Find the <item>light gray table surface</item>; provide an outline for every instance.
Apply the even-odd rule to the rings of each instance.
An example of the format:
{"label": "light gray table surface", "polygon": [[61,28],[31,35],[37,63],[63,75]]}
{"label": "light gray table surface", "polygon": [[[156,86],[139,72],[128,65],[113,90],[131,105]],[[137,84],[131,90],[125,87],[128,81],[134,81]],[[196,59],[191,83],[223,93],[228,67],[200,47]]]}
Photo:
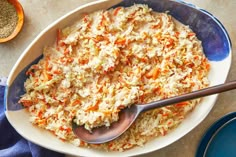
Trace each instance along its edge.
{"label": "light gray table surface", "polygon": [[[95,0],[42,0],[18,0],[21,2],[25,12],[25,22],[22,30],[18,36],[14,40],[0,45],[0,76],[8,76],[13,66],[26,47],[27,47],[38,34],[52,22],[71,10],[72,10],[79,6]],[[141,157],[169,157],[173,156],[178,157],[193,157],[195,153],[200,140],[208,128],[218,119],[228,113],[236,111],[236,91],[232,91],[226,93],[220,94],[217,101],[215,105],[209,114],[203,122],[185,136],[179,140],[168,146],[164,148],[151,153],[144,155],[139,156]],[[186,1],[194,4],[208,11],[218,18],[223,24],[227,30],[230,36],[232,42],[233,56],[232,64],[230,72],[227,81],[232,80],[236,78],[236,60],[234,56],[236,49],[236,0],[187,0]]]}

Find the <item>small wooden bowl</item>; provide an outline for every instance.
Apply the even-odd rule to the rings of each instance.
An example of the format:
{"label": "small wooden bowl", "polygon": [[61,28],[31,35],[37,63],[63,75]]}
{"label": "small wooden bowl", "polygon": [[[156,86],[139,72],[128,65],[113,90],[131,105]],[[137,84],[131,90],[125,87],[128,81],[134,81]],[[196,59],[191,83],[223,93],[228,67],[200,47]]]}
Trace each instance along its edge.
{"label": "small wooden bowl", "polygon": [[21,31],[24,21],[24,12],[22,7],[19,1],[17,0],[8,0],[8,2],[14,6],[16,10],[18,17],[18,19],[16,27],[10,36],[9,36],[5,38],[0,38],[0,43],[3,43],[8,41],[12,39],[17,36],[20,31]]}

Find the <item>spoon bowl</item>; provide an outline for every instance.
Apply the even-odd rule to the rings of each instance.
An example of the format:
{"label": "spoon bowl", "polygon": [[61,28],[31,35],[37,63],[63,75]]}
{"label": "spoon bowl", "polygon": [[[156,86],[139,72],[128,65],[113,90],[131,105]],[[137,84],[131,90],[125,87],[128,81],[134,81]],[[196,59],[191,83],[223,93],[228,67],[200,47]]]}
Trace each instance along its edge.
{"label": "spoon bowl", "polygon": [[88,143],[91,143],[96,144],[108,142],[118,137],[119,136],[131,126],[140,113],[141,109],[141,105],[130,105],[132,106],[129,109],[125,109],[120,112],[119,115],[119,121],[112,123],[113,124],[109,127],[98,127],[93,129],[92,132],[92,133],[87,130],[82,126],[79,126],[74,123],[72,123],[72,127],[73,131],[79,138]]}
{"label": "spoon bowl", "polygon": [[134,122],[141,112],[170,105],[173,105],[177,103],[202,97],[227,91],[232,90],[236,88],[236,80],[234,81],[223,84],[210,87],[196,91],[186,94],[170,98],[141,105],[131,105],[131,106],[127,108],[122,110],[119,114],[119,120],[116,122],[112,123],[110,127],[106,127],[104,126],[95,128],[90,132],[83,127],[85,126],[79,126],[72,122],[72,129],[75,135],[82,140],[88,143],[97,144],[108,142],[118,137],[124,133]]}

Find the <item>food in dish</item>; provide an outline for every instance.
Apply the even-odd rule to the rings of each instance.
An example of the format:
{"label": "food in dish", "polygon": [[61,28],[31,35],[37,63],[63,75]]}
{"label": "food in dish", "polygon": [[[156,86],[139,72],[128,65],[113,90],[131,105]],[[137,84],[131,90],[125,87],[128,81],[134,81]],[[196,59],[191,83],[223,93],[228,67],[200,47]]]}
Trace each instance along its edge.
{"label": "food in dish", "polygon": [[210,68],[210,64],[204,55],[201,43],[197,38],[194,32],[187,26],[185,26],[166,13],[158,13],[153,11],[146,5],[137,4],[127,8],[119,7],[112,9],[99,11],[86,15],[72,26],[59,30],[56,43],[52,46],[45,47],[42,59],[27,71],[28,78],[25,83],[26,92],[19,101],[22,104],[26,107],[29,112],[31,122],[36,125],[52,132],[61,139],[72,143],[78,146],[92,147],[101,148],[106,150],[121,151],[137,146],[141,146],[154,137],[167,134],[169,130],[173,129],[178,126],[190,111],[199,103],[200,99],[188,101],[171,106],[161,108],[143,113],[130,128],[120,137],[110,142],[98,145],[92,144],[88,144],[78,139],[73,133],[71,127],[71,123],[73,119],[79,125],[84,125],[87,130],[92,131],[92,128],[104,125],[108,127],[113,122],[119,119],[118,113],[124,108],[135,103],[145,103],[170,97],[207,87],[209,83],[207,76]]}

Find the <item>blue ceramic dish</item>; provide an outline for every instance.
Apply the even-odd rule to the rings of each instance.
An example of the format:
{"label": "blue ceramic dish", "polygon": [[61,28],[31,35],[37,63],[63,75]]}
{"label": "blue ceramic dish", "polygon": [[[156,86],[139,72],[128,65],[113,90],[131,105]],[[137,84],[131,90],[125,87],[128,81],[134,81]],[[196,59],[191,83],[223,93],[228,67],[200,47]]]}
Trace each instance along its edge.
{"label": "blue ceramic dish", "polygon": [[118,156],[116,155],[129,156],[146,153],[160,149],[172,143],[182,137],[189,132],[195,127],[207,116],[214,104],[217,98],[217,94],[204,99],[177,129],[174,130],[166,136],[157,138],[149,142],[142,148],[138,147],[124,152],[106,152],[75,147],[68,143],[63,143],[51,134],[45,131],[33,126],[29,122],[29,116],[25,110],[18,103],[19,98],[24,92],[24,83],[26,79],[25,71],[33,64],[37,62],[42,56],[44,46],[51,45],[55,42],[56,34],[56,30],[59,28],[63,28],[68,25],[70,25],[85,13],[92,12],[101,9],[107,9],[111,7],[124,6],[129,6],[140,3],[146,4],[154,10],[160,12],[167,12],[171,15],[184,24],[189,26],[197,35],[197,36],[202,42],[205,54],[210,61],[211,67],[212,67],[209,75],[209,79],[212,85],[224,83],[227,77],[230,68],[232,56],[230,39],[223,25],[212,15],[206,11],[194,6],[194,5],[185,3],[181,1],[167,0],[111,0],[101,0],[80,7],[62,17],[43,30],[21,55],[11,72],[8,81],[5,96],[6,114],[9,121],[12,125],[22,136],[31,141],[52,150],[74,155],[89,156]]}
{"label": "blue ceramic dish", "polygon": [[236,148],[235,150],[236,142],[236,136],[235,132],[236,128],[236,112],[234,112],[226,115],[217,121],[208,129],[206,133],[203,137],[199,145],[196,153],[196,157],[235,157],[236,155]]}

